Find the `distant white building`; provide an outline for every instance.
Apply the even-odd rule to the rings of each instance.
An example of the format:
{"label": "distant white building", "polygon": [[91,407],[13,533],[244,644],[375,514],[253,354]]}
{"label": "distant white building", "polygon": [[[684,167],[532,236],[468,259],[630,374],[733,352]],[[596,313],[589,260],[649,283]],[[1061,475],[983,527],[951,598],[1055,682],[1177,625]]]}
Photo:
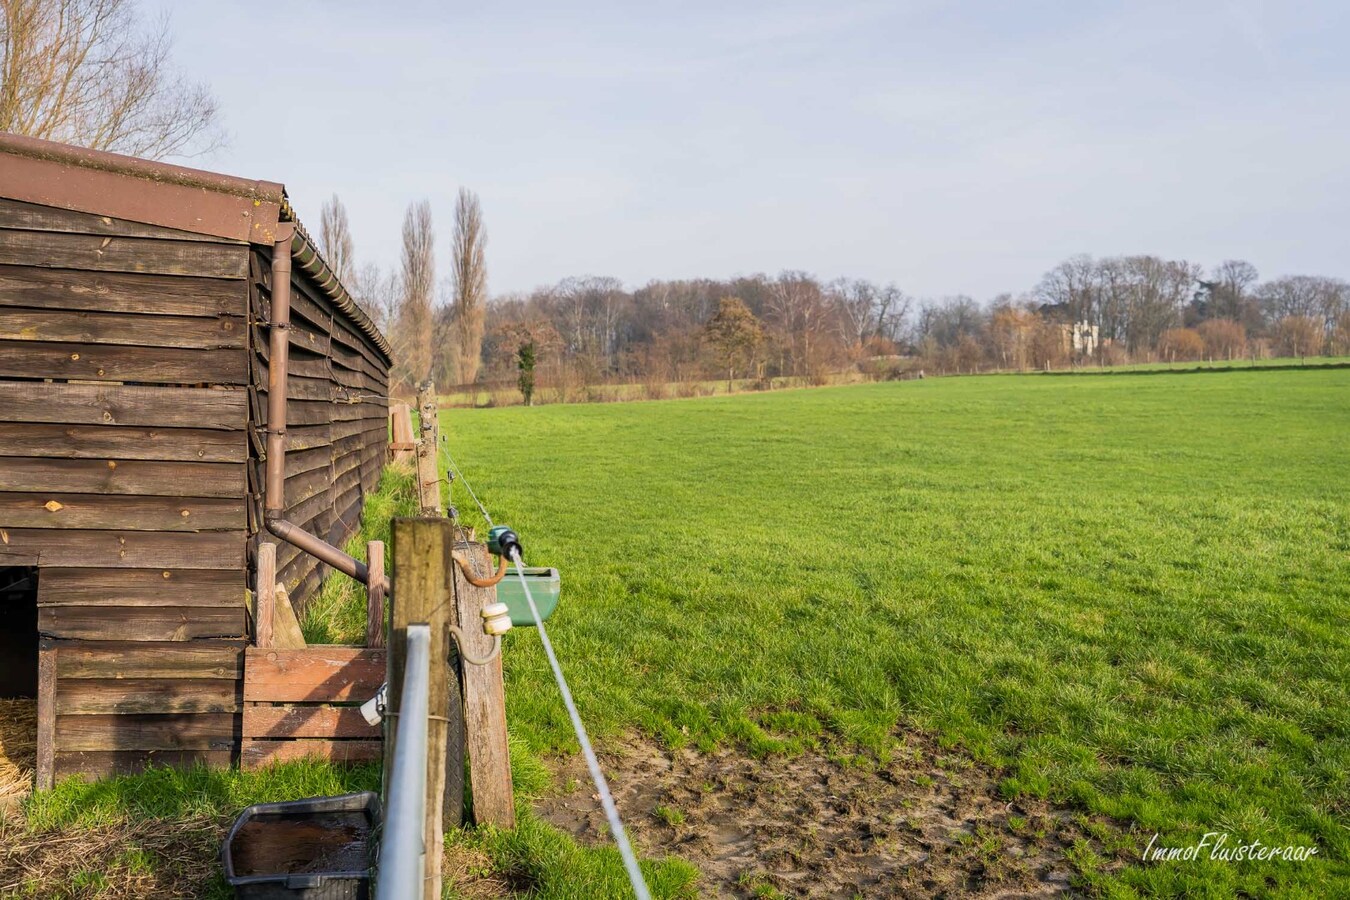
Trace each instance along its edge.
{"label": "distant white building", "polygon": [[1099,346],[1099,327],[1086,321],[1074,322],[1071,326],[1065,326],[1066,336],[1074,353],[1086,356],[1091,356],[1095,354]]}

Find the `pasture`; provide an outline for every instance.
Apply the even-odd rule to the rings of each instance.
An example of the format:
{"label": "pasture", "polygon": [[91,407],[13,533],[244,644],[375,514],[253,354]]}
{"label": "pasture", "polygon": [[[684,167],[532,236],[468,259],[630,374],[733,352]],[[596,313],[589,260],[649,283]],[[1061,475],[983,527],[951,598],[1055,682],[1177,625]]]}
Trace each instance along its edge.
{"label": "pasture", "polygon": [[[1170,374],[964,377],[659,402],[445,411],[442,424],[455,458],[496,519],[520,531],[529,563],[561,567],[565,594],[549,629],[658,897],[736,897],[1047,894],[1066,887],[1094,896],[1336,896],[1350,892],[1350,416],[1348,369]],[[0,893],[29,897],[227,896],[214,856],[230,818],[248,803],[373,786],[379,773],[304,760],[257,772],[159,770],[98,784],[66,783],[25,803],[23,820],[0,821]],[[504,655],[520,828],[457,833],[448,840],[448,897],[629,897],[618,859],[601,830],[565,715],[534,632],[521,628],[507,636]],[[1305,861],[1140,861],[1146,846],[1186,847],[1210,832],[1230,833],[1232,842],[1316,846]],[[305,613],[311,641],[354,640],[364,627],[363,597],[334,578]],[[388,471],[368,509],[362,540],[388,537],[388,519],[416,507],[409,476]],[[468,524],[478,518],[461,482],[451,494]]]}
{"label": "pasture", "polygon": [[[1085,888],[1124,893],[1339,893],[1348,888],[1350,765],[1350,371],[1333,370],[1144,375],[987,376],[648,403],[448,411],[442,417],[455,457],[496,518],[521,532],[530,562],[564,570],[564,602],[550,630],[587,721],[604,746],[650,737],[661,746],[773,759],[805,755],[864,768],[886,766],[898,751],[920,760],[949,750],[994,775],[1002,799],[1045,802],[1111,823],[1095,847],[1080,843],[1073,875]],[[524,630],[507,639],[508,712],[515,737],[538,754],[574,746],[536,638]],[[1270,845],[1316,844],[1317,855],[1307,862],[1138,862],[1150,837],[1167,846],[1188,845],[1212,830]],[[454,497],[466,518],[473,506],[457,484]]]}

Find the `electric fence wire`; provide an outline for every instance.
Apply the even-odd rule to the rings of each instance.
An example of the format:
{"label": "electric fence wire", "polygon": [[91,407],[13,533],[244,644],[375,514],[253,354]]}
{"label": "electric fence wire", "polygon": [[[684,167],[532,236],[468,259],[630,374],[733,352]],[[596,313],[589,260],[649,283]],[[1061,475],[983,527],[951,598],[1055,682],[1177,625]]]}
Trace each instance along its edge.
{"label": "electric fence wire", "polygon": [[464,485],[470,496],[490,528],[495,525],[484,505],[479,499],[452,456],[448,450],[448,446],[442,437],[442,445],[440,449],[444,455],[449,466]]}
{"label": "electric fence wire", "polygon": [[587,764],[592,780],[596,787],[613,836],[617,845],[630,881],[638,900],[650,900],[650,894],[627,836],[608,785],[579,714],[524,574],[524,564],[518,551],[513,549],[511,555],[544,649]]}
{"label": "electric fence wire", "polygon": [[[612,834],[619,850],[628,878],[638,900],[650,900],[651,896],[626,833],[607,781],[600,766],[536,604],[524,573],[525,566],[518,550],[513,548],[510,553],[511,561],[515,563],[516,571],[553,674],[584,756],[592,780],[595,785]],[[442,451],[489,525],[493,525],[492,519],[444,445]]]}

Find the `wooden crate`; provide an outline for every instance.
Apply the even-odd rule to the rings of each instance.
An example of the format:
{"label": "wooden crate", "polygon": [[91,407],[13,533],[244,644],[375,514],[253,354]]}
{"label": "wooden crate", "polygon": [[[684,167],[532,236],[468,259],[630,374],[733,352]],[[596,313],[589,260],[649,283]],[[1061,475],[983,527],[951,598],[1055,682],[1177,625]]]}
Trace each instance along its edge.
{"label": "wooden crate", "polygon": [[248,648],[245,653],[241,766],[251,768],[271,762],[312,756],[339,762],[375,761],[381,758],[381,727],[367,725],[358,707],[373,696],[386,679],[386,653],[385,649],[322,645],[299,649]]}

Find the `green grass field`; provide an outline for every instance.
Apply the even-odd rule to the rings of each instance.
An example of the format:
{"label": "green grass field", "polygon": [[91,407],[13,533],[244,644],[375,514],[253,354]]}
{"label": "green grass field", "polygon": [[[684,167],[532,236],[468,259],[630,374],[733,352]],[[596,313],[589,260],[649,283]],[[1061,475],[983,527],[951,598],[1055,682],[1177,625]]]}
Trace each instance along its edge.
{"label": "green grass field", "polygon": [[[599,738],[637,728],[672,745],[733,742],[755,753],[788,753],[830,737],[884,759],[899,722],[1005,769],[1004,794],[1045,797],[1120,819],[1138,839],[1184,845],[1215,829],[1269,844],[1316,844],[1319,854],[1306,863],[1169,863],[1132,866],[1088,881],[1109,894],[1329,895],[1350,890],[1350,374],[1333,370],[1124,377],[1000,376],[944,379],[682,401],[446,412],[443,423],[458,461],[496,518],[521,532],[530,562],[562,568],[565,599],[550,628],[587,722]],[[508,713],[516,737],[537,753],[573,744],[535,635],[519,630],[506,641]],[[472,505],[457,485],[456,499],[466,516]]]}
{"label": "green grass field", "polygon": [[[1044,798],[1073,811],[1115,817],[1134,860],[1156,831],[1163,846],[1189,845],[1211,830],[1270,845],[1316,845],[1309,862],[1175,862],[1099,867],[1089,852],[1074,857],[1078,889],[1101,896],[1347,896],[1350,886],[1350,369],[1162,375],[980,376],[660,402],[447,411],[442,421],[457,460],[498,521],[520,530],[530,562],[561,567],[565,594],[549,627],[583,714],[601,748],[636,731],[673,747],[724,748],[763,758],[818,751],[862,769],[886,760],[915,729],[997,771],[1003,797]],[[228,820],[248,803],[371,787],[376,772],[303,761],[259,772],[155,772],[93,785],[70,781],[27,802],[22,823],[0,823],[1,874],[31,897],[228,896],[213,859]],[[498,887],[470,886],[468,896],[497,896],[510,883],[543,900],[628,897],[615,851],[581,846],[539,818],[530,803],[551,781],[541,759],[576,746],[534,632],[520,628],[505,639],[507,690],[521,828],[453,834],[449,846]],[[305,613],[312,641],[356,640],[365,625],[361,592],[334,578]],[[388,537],[388,519],[414,508],[408,477],[388,474],[368,509],[362,540]],[[656,897],[694,897],[695,870],[676,859],[644,864]],[[459,483],[453,497],[467,520],[473,507]]]}

